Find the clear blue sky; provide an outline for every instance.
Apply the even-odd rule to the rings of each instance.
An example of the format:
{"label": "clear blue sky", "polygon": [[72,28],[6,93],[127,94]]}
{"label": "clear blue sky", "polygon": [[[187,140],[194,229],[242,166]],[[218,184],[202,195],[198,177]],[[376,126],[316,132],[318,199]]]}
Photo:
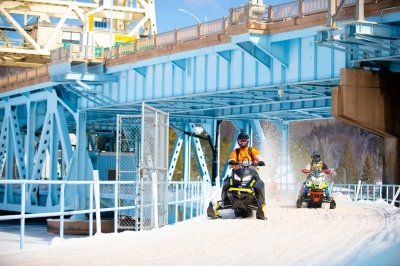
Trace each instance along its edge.
{"label": "clear blue sky", "polygon": [[[155,0],[156,12],[156,17],[158,32],[159,33],[165,32],[179,28],[196,24],[197,22],[195,18],[188,14],[177,10],[182,9],[191,13],[203,22],[207,19],[210,20],[218,19],[229,15],[229,9],[241,6],[247,4],[249,0]],[[294,1],[296,0],[264,0],[264,4],[273,5]]]}

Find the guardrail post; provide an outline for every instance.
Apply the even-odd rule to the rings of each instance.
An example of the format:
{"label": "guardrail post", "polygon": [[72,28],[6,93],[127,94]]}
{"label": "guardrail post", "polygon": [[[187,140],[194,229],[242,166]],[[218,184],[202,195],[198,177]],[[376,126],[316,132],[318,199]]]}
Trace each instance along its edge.
{"label": "guardrail post", "polygon": [[20,249],[22,250],[24,247],[25,226],[25,217],[26,201],[25,203],[26,197],[26,183],[24,180],[23,183],[21,185],[21,212],[20,231]]}
{"label": "guardrail post", "polygon": [[176,28],[175,31],[175,44],[179,43],[178,42],[178,35],[179,31],[178,33],[179,29],[180,28]]}
{"label": "guardrail post", "polygon": [[246,13],[245,11],[246,17],[245,22],[247,25],[252,18],[252,5],[250,4],[249,3],[246,7]]}
{"label": "guardrail post", "polygon": [[229,25],[229,21],[227,17],[224,17],[223,20],[223,29],[226,34],[227,30],[227,29]]}
{"label": "guardrail post", "polygon": [[157,38],[158,40],[157,36],[159,35],[155,35],[153,36],[154,44],[155,48],[157,48],[158,44],[156,43],[158,42]]}
{"label": "guardrail post", "polygon": [[92,182],[89,186],[89,211],[90,209],[89,218],[89,235],[90,237],[93,236],[93,197],[94,187]]}
{"label": "guardrail post", "polygon": [[179,197],[178,190],[179,192],[179,183],[174,184],[176,185],[175,192],[176,192],[175,197],[175,223],[179,222],[178,221],[178,215],[179,205],[178,201]]}
{"label": "guardrail post", "polygon": [[300,18],[304,16],[304,0],[299,0],[299,16]]}
{"label": "guardrail post", "polygon": [[153,208],[154,216],[153,214],[154,220],[154,225],[155,229],[158,229],[159,225],[158,224],[158,188],[157,184],[158,185],[156,172],[153,172],[152,175],[152,180],[153,204]]}
{"label": "guardrail post", "polygon": [[[400,186],[397,190],[396,194],[394,195],[392,200],[391,205],[394,206],[396,200],[400,193]],[[394,186],[393,189],[394,191]]]}
{"label": "guardrail post", "polygon": [[197,33],[199,40],[202,36],[201,35],[201,29],[202,25],[203,24],[199,23],[197,25]]}
{"label": "guardrail post", "polygon": [[376,183],[373,187],[373,200],[376,201]]}
{"label": "guardrail post", "polygon": [[190,201],[191,199],[190,206],[190,219],[193,218],[193,184],[190,184],[189,182],[190,194]]}
{"label": "guardrail post", "polygon": [[138,50],[138,43],[139,39],[137,39],[136,41],[135,39],[134,46],[134,52],[137,52]]}
{"label": "guardrail post", "polygon": [[233,8],[230,8],[229,11],[229,24],[232,25],[233,25]]}
{"label": "guardrail post", "polygon": [[[119,181],[116,181],[114,184],[114,209],[115,207],[114,214],[114,232],[117,233],[118,231],[118,208],[119,204],[118,197],[118,187]],[[137,209],[137,204],[136,207]],[[136,226],[137,228],[137,225]]]}
{"label": "guardrail post", "polygon": [[359,180],[358,183],[356,191],[356,195],[355,196],[354,201],[357,201],[358,200],[358,196],[360,191],[361,185],[361,180]]}
{"label": "guardrail post", "polygon": [[183,221],[187,220],[186,219],[186,213],[187,203],[186,199],[187,199],[186,195],[187,191],[187,182],[184,182],[183,186],[184,190],[184,192],[183,190],[184,194],[183,197],[184,195],[183,209],[184,207],[183,212]]}
{"label": "guardrail post", "polygon": [[101,223],[100,204],[100,193],[99,178],[99,174],[98,170],[94,170],[93,173],[93,177],[94,195],[95,200],[96,216],[96,234],[101,234]]}
{"label": "guardrail post", "polygon": [[60,238],[63,239],[64,237],[64,211],[65,205],[64,207],[65,185],[64,181],[61,185],[60,192],[60,213],[61,213],[60,217],[60,221],[59,230]]}
{"label": "guardrail post", "polygon": [[269,23],[273,21],[272,18],[272,7],[273,9],[272,5],[268,5],[267,14],[268,14],[267,18],[267,22],[269,22]]}

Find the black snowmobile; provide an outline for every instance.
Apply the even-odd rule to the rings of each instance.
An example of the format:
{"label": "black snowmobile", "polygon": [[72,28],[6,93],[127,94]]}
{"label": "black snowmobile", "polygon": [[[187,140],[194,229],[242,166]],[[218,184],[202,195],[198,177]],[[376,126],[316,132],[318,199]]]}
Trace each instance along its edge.
{"label": "black snowmobile", "polygon": [[254,184],[256,183],[258,175],[257,171],[251,166],[257,167],[257,164],[252,164],[248,161],[242,161],[244,162],[234,163],[235,165],[239,165],[238,169],[232,169],[232,175],[228,177],[229,179],[229,187],[227,191],[227,194],[229,202],[217,201],[215,209],[213,206],[212,202],[210,202],[207,210],[207,216],[214,219],[221,218],[218,211],[225,209],[233,209],[236,217],[241,217],[245,218],[253,215],[253,210],[258,210],[259,204],[257,200],[256,195],[254,188]]}

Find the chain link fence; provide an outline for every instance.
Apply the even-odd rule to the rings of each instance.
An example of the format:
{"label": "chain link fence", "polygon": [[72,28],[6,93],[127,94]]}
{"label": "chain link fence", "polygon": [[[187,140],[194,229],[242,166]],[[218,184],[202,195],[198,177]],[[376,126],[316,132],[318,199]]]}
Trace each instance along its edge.
{"label": "chain link fence", "polygon": [[138,115],[117,115],[117,143],[116,160],[117,168],[116,173],[118,181],[137,181],[132,184],[119,184],[118,195],[119,207],[128,207],[119,211],[118,218],[118,230],[128,230],[151,229],[168,224],[168,199],[167,195],[168,145],[168,133],[169,121],[168,114],[162,112],[147,105],[142,104],[142,113]]}

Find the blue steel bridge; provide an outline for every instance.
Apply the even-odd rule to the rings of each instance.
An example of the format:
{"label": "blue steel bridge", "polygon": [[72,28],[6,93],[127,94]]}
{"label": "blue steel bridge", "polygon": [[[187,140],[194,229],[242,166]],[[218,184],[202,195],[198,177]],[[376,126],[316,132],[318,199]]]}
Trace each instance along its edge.
{"label": "blue steel bridge", "polygon": [[[262,142],[265,138],[259,120],[273,121],[282,132],[283,165],[288,169],[288,129],[291,121],[332,118],[332,89],[340,84],[343,69],[358,68],[370,71],[400,72],[400,3],[394,0],[380,1],[343,1],[336,6],[333,1],[319,0],[304,0],[275,6],[249,5],[231,9],[227,17],[139,39],[134,42],[105,49],[94,50],[86,46],[73,44],[52,51],[49,64],[0,79],[0,118],[2,122],[0,145],[0,162],[2,178],[28,180],[93,180],[93,169],[99,169],[100,180],[107,180],[109,169],[124,168],[113,159],[106,161],[96,151],[96,137],[109,136],[110,151],[117,151],[122,132],[117,132],[124,122],[117,117],[141,116],[146,105],[168,115],[167,123],[178,131],[173,153],[165,156],[162,166],[165,171],[165,178],[170,180],[179,154],[184,155],[183,181],[190,181],[190,155],[193,148],[203,180],[214,180],[226,174],[217,172],[219,152],[219,125],[221,121],[230,120],[237,130],[243,128],[253,136],[253,141]],[[37,194],[38,185],[30,185],[26,208],[27,212],[38,212],[50,209],[58,204],[54,192],[42,200]],[[212,173],[208,172],[201,147],[195,135],[195,125],[201,125],[210,137],[214,153]],[[20,203],[12,189],[3,185],[1,210],[18,210]],[[87,193],[79,189],[66,191],[66,199],[76,199],[76,195]],[[78,208],[86,203],[79,200],[71,200],[71,205]],[[73,133],[76,137],[76,143],[69,136]],[[141,137],[144,131],[136,129]],[[117,169],[116,176],[123,176]],[[141,167],[139,160],[134,166]],[[132,142],[141,141],[132,137]],[[287,182],[287,176],[280,181]]]}

